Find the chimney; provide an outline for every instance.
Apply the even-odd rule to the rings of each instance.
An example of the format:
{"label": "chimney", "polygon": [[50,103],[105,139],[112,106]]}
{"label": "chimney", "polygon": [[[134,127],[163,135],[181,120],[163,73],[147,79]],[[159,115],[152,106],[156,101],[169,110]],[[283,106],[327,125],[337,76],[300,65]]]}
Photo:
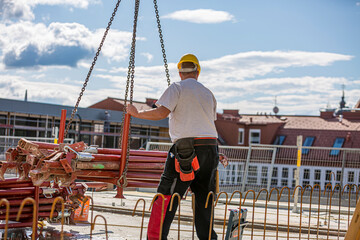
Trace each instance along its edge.
{"label": "chimney", "polygon": [[228,114],[234,116],[239,116],[239,110],[224,109],[223,112],[223,114]]}
{"label": "chimney", "polygon": [[26,88],[24,101],[27,102],[28,97],[27,96],[27,90]]}

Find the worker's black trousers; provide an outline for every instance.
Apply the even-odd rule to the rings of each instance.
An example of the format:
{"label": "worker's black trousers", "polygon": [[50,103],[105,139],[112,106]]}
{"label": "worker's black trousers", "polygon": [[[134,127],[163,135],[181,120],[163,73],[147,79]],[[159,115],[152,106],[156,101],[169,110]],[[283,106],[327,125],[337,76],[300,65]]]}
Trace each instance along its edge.
{"label": "worker's black trousers", "polygon": [[[195,224],[197,236],[201,240],[209,239],[209,229],[211,220],[212,202],[213,200],[211,196],[208,202],[208,206],[206,209],[205,207],[208,195],[211,191],[215,193],[216,189],[216,172],[219,161],[218,149],[218,145],[203,145],[199,146],[195,146],[195,151],[199,162],[200,168],[195,174],[194,180],[184,182],[180,180],[179,174],[175,169],[174,146],[170,149],[162,176],[157,191],[162,194],[169,197],[175,193],[178,193],[182,198],[185,193],[189,186],[195,195]],[[172,211],[169,211],[170,205],[168,201],[168,203],[163,224],[162,239],[167,239],[167,236],[178,206],[178,198],[174,196]],[[212,228],[211,235],[211,239],[217,239],[217,235]],[[161,212],[159,214],[161,217]]]}

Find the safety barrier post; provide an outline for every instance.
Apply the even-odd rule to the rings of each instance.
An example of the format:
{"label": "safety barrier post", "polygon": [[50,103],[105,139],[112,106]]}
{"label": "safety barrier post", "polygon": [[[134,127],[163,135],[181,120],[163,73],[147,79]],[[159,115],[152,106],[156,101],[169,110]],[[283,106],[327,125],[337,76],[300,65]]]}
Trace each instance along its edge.
{"label": "safety barrier post", "polygon": [[247,177],[249,165],[250,160],[251,156],[251,153],[252,147],[250,144],[248,151],[246,162],[244,168],[244,170],[242,182],[241,192],[244,192],[245,190],[246,185],[247,181]]}
{"label": "safety barrier post", "polygon": [[[296,184],[294,185],[299,186],[300,184],[300,180],[299,182],[300,174],[301,161],[302,151],[302,139],[303,139],[302,135],[298,135],[300,136],[297,136],[297,146],[298,150],[297,151],[297,166],[295,178]],[[295,213],[299,212],[298,211],[297,205],[298,201],[298,188],[295,188],[294,199],[294,205],[292,211]]]}
{"label": "safety barrier post", "polygon": [[346,163],[346,150],[343,151],[342,163],[341,174],[340,185],[343,186],[344,172],[345,167]]}
{"label": "safety barrier post", "polygon": [[276,156],[277,148],[273,148],[273,151],[271,163],[269,174],[267,181],[267,189],[268,193],[270,191],[271,181],[272,176],[273,172],[274,165]]}

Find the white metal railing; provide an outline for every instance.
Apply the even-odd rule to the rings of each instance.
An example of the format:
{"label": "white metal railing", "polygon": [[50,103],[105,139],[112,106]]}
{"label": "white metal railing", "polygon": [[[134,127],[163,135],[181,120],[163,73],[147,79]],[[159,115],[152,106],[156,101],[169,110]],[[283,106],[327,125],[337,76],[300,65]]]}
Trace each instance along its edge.
{"label": "white metal railing", "polygon": [[[256,144],[248,147],[219,145],[219,152],[225,154],[229,160],[229,165],[225,169],[220,163],[218,168],[219,174],[220,190],[224,191],[245,190],[250,188],[259,190],[263,188],[269,189],[275,187],[285,187],[294,188],[296,183],[295,179],[297,166],[298,150],[298,146],[274,145],[260,145]],[[360,185],[360,149],[350,148],[309,147],[308,147],[301,146],[301,163],[299,175],[299,184],[303,186],[319,184],[323,190],[329,182],[334,186],[337,184],[344,186],[348,184]],[[168,151],[173,143],[148,142],[146,149],[151,150]],[[336,150],[336,152],[331,151]]]}

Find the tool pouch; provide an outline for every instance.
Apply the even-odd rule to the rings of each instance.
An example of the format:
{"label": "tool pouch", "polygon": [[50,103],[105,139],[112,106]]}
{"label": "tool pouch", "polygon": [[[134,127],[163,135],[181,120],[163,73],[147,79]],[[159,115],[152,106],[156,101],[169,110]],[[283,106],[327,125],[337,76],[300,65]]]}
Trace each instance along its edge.
{"label": "tool pouch", "polygon": [[180,179],[183,181],[190,181],[194,179],[195,175],[194,171],[196,171],[200,168],[194,147],[194,138],[184,138],[177,141],[176,140],[174,153],[175,155],[175,170],[180,173]]}

